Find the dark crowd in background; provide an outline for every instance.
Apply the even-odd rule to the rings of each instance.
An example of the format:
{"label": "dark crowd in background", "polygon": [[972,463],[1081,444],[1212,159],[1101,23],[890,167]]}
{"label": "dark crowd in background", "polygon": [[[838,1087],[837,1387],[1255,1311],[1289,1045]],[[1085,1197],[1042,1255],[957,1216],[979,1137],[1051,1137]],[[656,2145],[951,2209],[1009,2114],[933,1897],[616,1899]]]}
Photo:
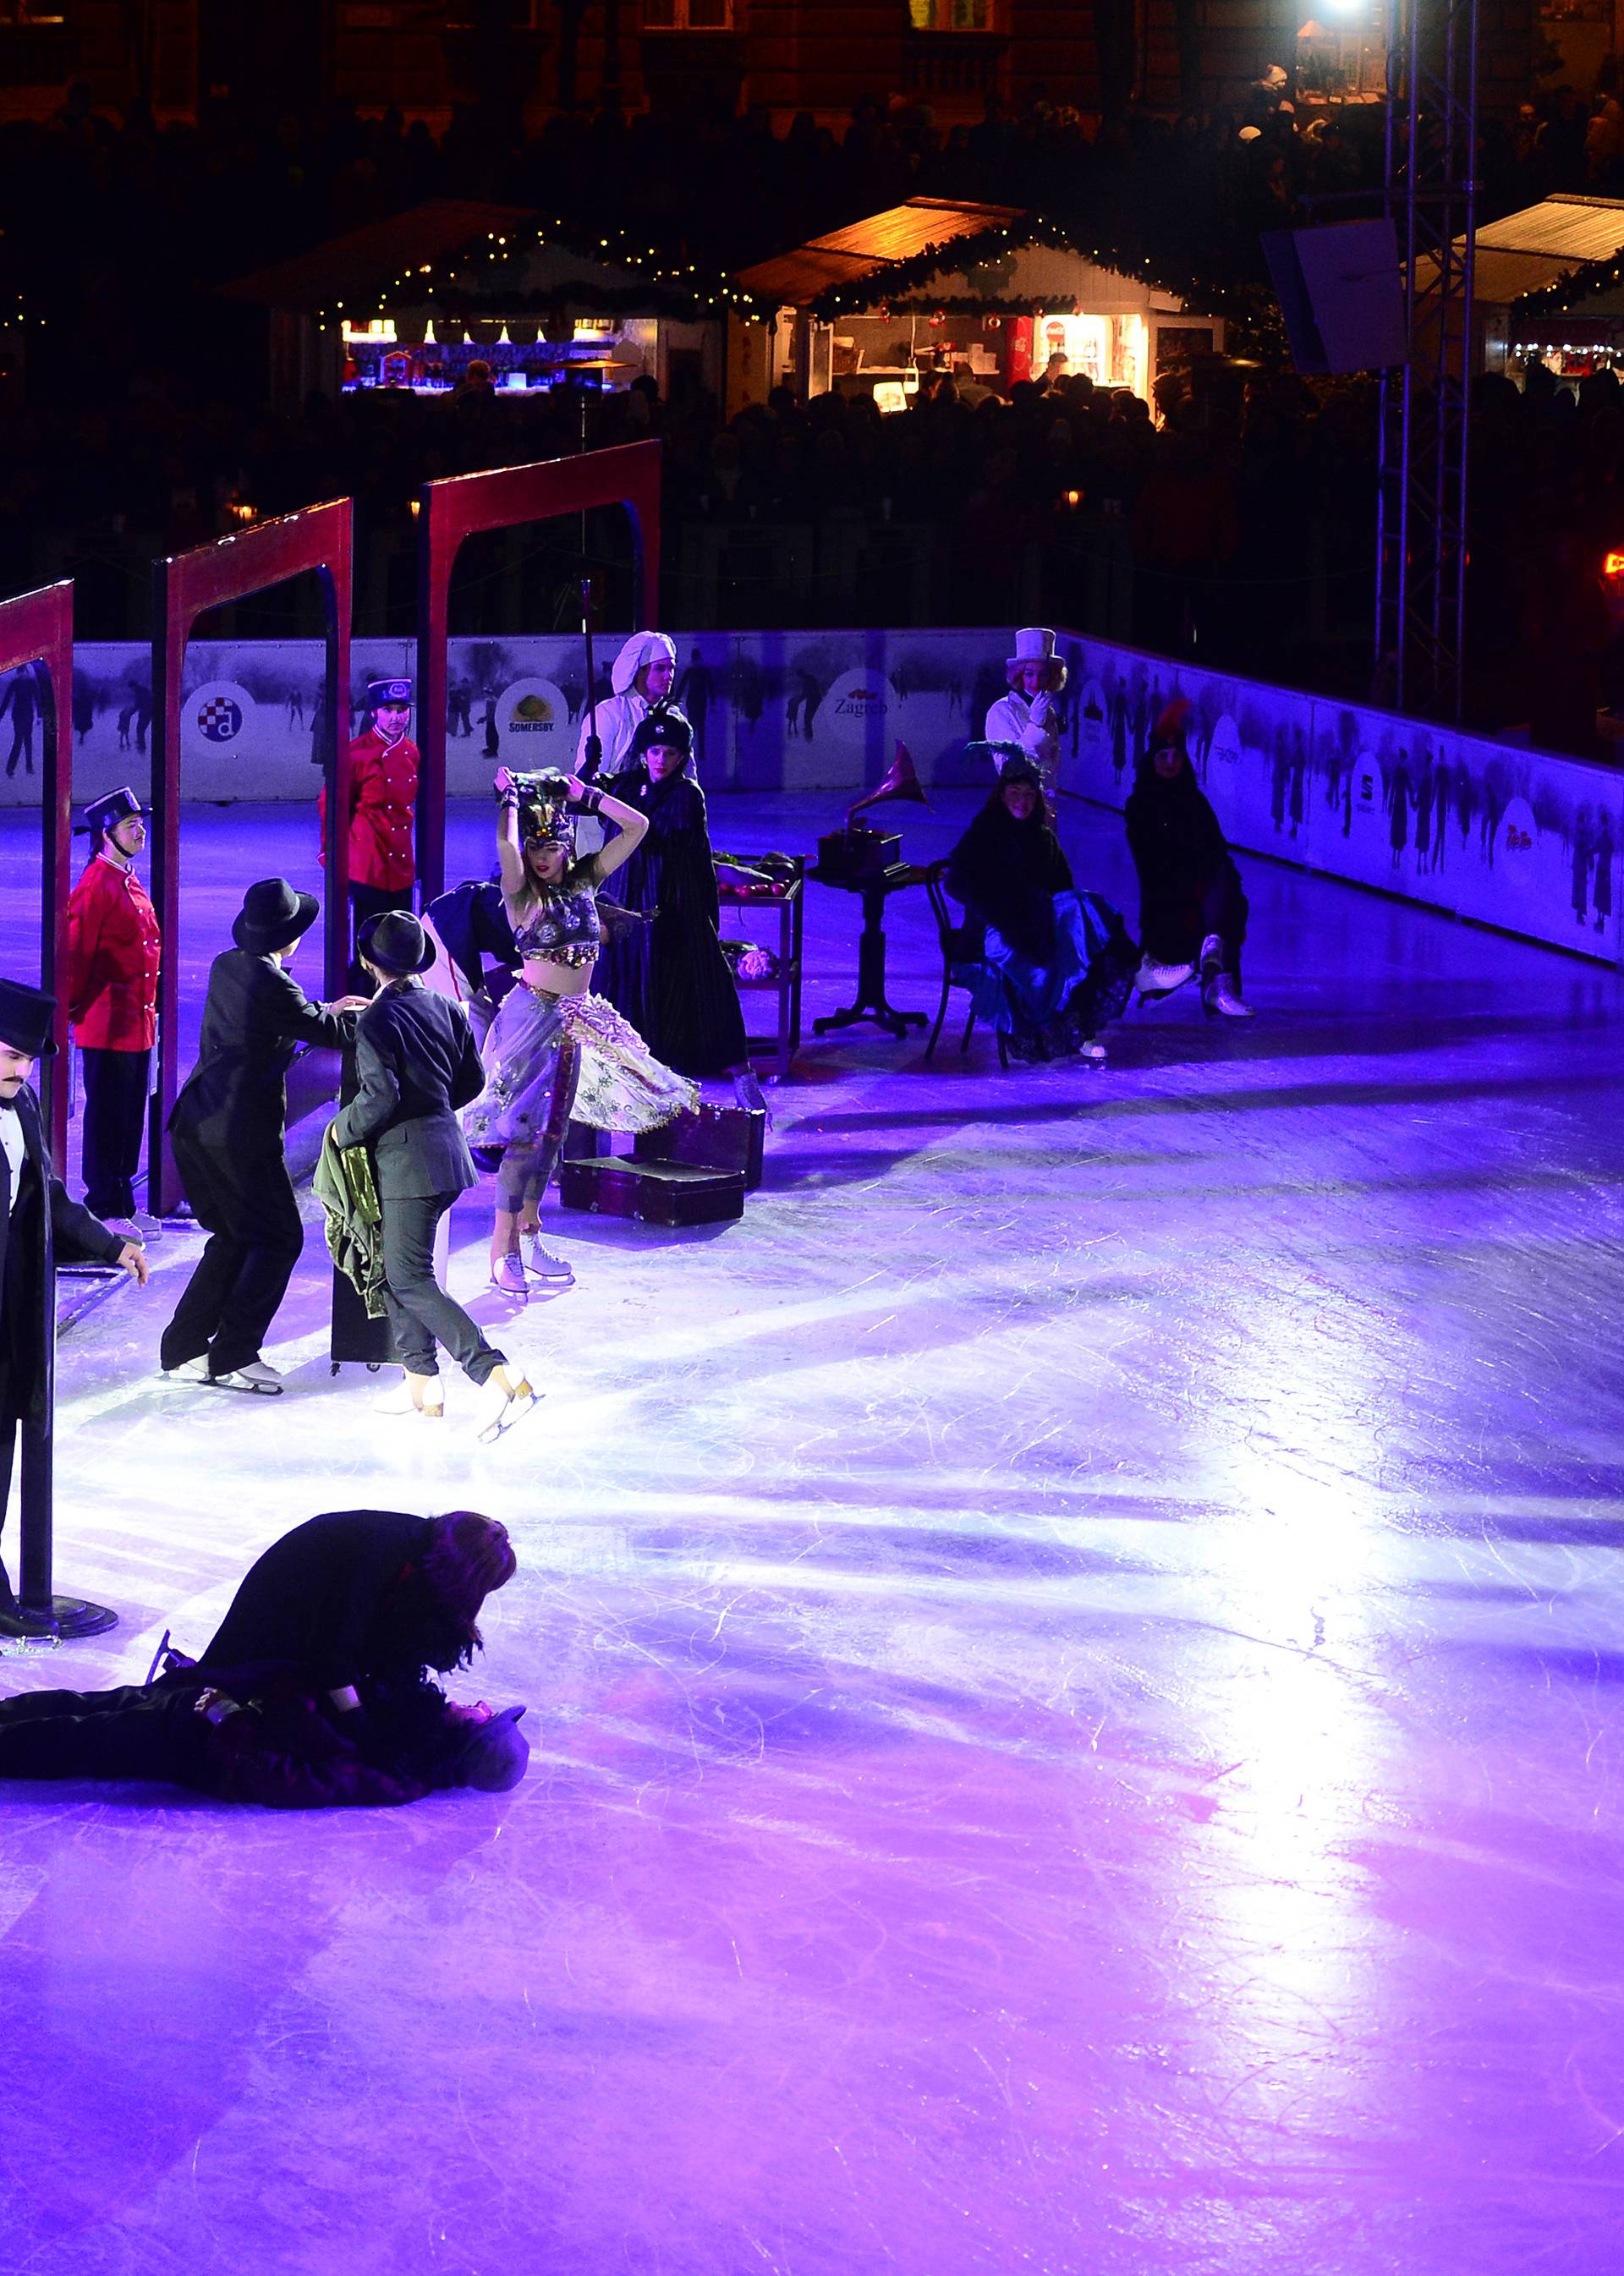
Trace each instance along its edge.
{"label": "dark crowd in background", "polygon": [[[763,115],[557,116],[527,141],[461,112],[441,136],[396,114],[254,120],[222,108],[191,125],[101,113],[80,88],[49,121],[0,127],[0,300],[24,311],[25,366],[6,383],[0,431],[0,591],[75,574],[83,637],[133,637],[148,631],[148,560],[223,533],[245,500],[260,516],[351,493],[359,512],[358,632],[406,631],[412,619],[410,498],[431,477],[656,434],[666,449],[666,612],[673,626],[1000,621],[1044,615],[1214,664],[1354,697],[1383,692],[1370,665],[1377,413],[1372,383],[1296,378],[1275,326],[1257,240],[1262,230],[1371,209],[1382,163],[1377,111],[1306,118],[1262,85],[1256,103],[1206,117],[1133,115],[1100,126],[1044,98],[944,133],[924,103],[860,103],[842,135],[802,115],[778,133]],[[627,395],[503,402],[474,387],[446,401],[376,392],[269,413],[258,320],[216,293],[232,277],[435,195],[482,196],[595,226],[625,225],[671,254],[731,269],[913,194],[978,198],[1032,209],[1255,315],[1233,327],[1244,353],[1164,382],[1157,406],[1076,378],[1001,397],[946,374],[928,379],[909,412],[883,419],[866,400],[830,394],[803,407],[784,391],[733,416],[698,391],[665,403],[646,380]],[[1484,379],[1474,399],[1473,715],[1484,725],[1529,718],[1555,675],[1571,693],[1535,724],[1541,740],[1586,748],[1585,702],[1624,691],[1597,560],[1615,541],[1624,398],[1609,376],[1571,391]],[[1566,187],[1613,194],[1624,186],[1624,117],[1608,71],[1593,106],[1562,88],[1482,129],[1484,217]],[[576,565],[550,538],[515,571],[512,553],[473,556],[458,630],[552,630],[548,596]],[[616,542],[595,526],[586,554]]]}

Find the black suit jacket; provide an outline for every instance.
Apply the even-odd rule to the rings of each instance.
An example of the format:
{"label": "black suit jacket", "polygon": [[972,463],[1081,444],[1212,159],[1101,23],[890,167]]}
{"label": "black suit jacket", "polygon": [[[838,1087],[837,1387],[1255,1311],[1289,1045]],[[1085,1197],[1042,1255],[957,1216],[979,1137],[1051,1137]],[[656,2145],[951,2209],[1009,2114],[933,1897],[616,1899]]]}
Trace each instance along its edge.
{"label": "black suit jacket", "polygon": [[272,958],[234,948],[216,957],[211,967],[196,1065],[178,1098],[169,1125],[209,1148],[229,1151],[240,1159],[281,1157],[286,1131],[286,1073],[301,1044],[341,1048],[353,1015],[332,1013],[307,999],[298,984]]}
{"label": "black suit jacket", "polygon": [[341,1149],[365,1143],[372,1151],[381,1199],[458,1193],[473,1187],[478,1178],[456,1112],[484,1089],[484,1071],[467,1018],[459,1005],[410,980],[388,984],[360,1016],[356,1032],[357,1095],[335,1118],[333,1138]]}
{"label": "black suit jacket", "polygon": [[68,1195],[53,1172],[44,1139],[38,1101],[27,1087],[19,1095],[14,1111],[22,1127],[26,1156],[20,1191],[13,1211],[9,1163],[0,1150],[0,1417],[40,1419],[44,1392],[43,1293],[57,1249],[69,1261],[116,1263],[123,1246],[121,1240]]}

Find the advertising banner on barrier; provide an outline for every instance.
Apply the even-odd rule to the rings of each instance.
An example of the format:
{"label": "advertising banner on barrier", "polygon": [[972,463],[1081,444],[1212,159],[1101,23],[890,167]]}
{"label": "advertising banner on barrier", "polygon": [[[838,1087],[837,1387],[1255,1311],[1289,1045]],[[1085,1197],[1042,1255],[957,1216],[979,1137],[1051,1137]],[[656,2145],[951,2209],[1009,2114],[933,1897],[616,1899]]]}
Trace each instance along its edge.
{"label": "advertising banner on barrier", "polygon": [[[1089,799],[1119,808],[1159,711],[1176,694],[1189,701],[1188,747],[1203,785],[1233,844],[1616,963],[1620,958],[1619,857],[1624,844],[1624,772],[1194,669],[1065,633],[1061,785]],[[852,793],[879,781],[901,740],[927,785],[971,785],[988,774],[965,750],[1005,687],[1009,631],[978,629],[679,634],[677,693],[695,725],[701,776],[709,790]],[[191,800],[311,801],[320,783],[322,643],[198,642],[190,649],[182,718],[184,794]],[[451,643],[447,698],[448,791],[453,799],[483,796],[498,762],[532,770],[573,763],[585,701],[584,664],[578,638],[454,639]],[[148,649],[133,646],[81,646],[75,654],[74,795],[144,778],[152,715]],[[35,803],[40,791],[41,707],[0,685],[0,803]],[[357,641],[351,659],[356,725],[367,679],[414,669],[410,641]],[[618,641],[611,633],[599,639],[600,695]]]}

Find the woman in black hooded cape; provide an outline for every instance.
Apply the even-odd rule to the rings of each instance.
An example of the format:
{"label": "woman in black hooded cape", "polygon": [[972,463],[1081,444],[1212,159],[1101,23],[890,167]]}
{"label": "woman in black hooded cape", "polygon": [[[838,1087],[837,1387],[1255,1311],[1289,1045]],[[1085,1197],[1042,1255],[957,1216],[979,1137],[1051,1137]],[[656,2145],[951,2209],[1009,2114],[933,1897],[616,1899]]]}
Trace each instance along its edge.
{"label": "woman in black hooded cape", "polygon": [[1127,833],[1141,887],[1141,931],[1146,960],[1137,983],[1144,995],[1161,995],[1185,981],[1199,964],[1203,1004],[1210,1015],[1245,1018],[1252,1010],[1241,997],[1241,958],[1249,911],[1241,880],[1215,813],[1195,779],[1184,747],[1183,719],[1188,706],[1181,698],[1164,709],[1124,808]]}
{"label": "woman in black hooded cape", "polygon": [[648,816],[649,831],[605,895],[649,919],[607,941],[599,968],[598,990],[638,1031],[656,1058],[688,1077],[713,1076],[748,1067],[747,1047],[737,989],[718,937],[719,904],[703,792],[691,772],[694,730],[674,705],[653,709],[634,733],[627,768],[609,785],[611,793]]}
{"label": "woman in black hooded cape", "polygon": [[1071,1054],[1100,1060],[1105,1052],[1093,1039],[1106,1021],[1121,1013],[1130,992],[1139,955],[1118,911],[1100,896],[1077,890],[1069,863],[1047,818],[1039,772],[1024,752],[1007,752],[998,785],[955,847],[950,860],[945,886],[982,936],[978,973],[970,989],[975,1013],[1005,1035],[1016,1056],[1035,1061]]}

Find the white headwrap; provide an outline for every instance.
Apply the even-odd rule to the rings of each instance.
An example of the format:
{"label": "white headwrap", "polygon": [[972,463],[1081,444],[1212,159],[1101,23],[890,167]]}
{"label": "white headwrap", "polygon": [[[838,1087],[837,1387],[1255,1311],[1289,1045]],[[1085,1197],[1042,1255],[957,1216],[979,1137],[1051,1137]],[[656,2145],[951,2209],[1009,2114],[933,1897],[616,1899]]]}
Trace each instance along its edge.
{"label": "white headwrap", "polygon": [[667,658],[675,670],[677,656],[674,643],[669,636],[655,631],[635,633],[625,642],[616,659],[611,674],[611,685],[614,694],[622,695],[631,691],[638,670],[662,656]]}

